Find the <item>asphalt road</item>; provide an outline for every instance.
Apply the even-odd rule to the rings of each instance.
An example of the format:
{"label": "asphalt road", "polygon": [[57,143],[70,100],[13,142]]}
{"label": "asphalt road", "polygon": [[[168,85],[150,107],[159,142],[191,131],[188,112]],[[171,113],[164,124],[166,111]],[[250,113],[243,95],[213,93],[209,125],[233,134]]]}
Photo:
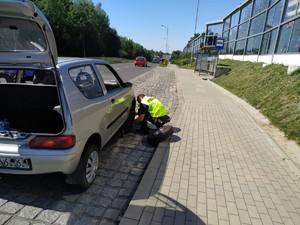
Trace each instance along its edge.
{"label": "asphalt road", "polygon": [[152,63],[148,63],[148,66],[146,67],[142,67],[136,66],[135,67],[133,63],[119,63],[115,64],[111,64],[111,66],[115,69],[122,79],[126,82],[137,77],[142,74],[148,72],[152,69],[158,66],[160,64]]}

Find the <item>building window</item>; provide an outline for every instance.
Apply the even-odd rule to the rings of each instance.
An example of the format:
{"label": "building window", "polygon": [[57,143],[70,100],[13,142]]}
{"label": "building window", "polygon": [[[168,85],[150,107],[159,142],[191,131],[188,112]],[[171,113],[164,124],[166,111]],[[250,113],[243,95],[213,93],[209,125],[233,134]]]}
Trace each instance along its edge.
{"label": "building window", "polygon": [[281,15],[283,10],[284,2],[283,0],[280,0],[276,5],[269,10],[267,18],[267,22],[265,28],[265,30],[268,30],[278,25],[279,24]]}
{"label": "building window", "polygon": [[228,54],[229,50],[229,43],[227,42],[228,43],[224,43],[224,46],[225,54]]}
{"label": "building window", "polygon": [[236,43],[236,47],[234,53],[236,55],[243,55],[244,53],[245,43],[245,39],[243,40],[237,41]]}
{"label": "building window", "polygon": [[254,34],[260,33],[264,30],[264,26],[266,17],[266,13],[264,13],[260,15],[251,20],[250,30],[249,32],[249,36],[256,35]]}
{"label": "building window", "polygon": [[233,27],[235,28],[230,29],[229,34],[229,41],[236,40],[237,31],[237,27]]}
{"label": "building window", "polygon": [[244,38],[247,37],[248,28],[249,24],[249,22],[247,22],[239,26],[238,33],[238,39]]}
{"label": "building window", "polygon": [[300,52],[300,19],[296,19],[298,20],[295,20],[292,33],[289,47],[288,52]]}
{"label": "building window", "polygon": [[229,18],[226,18],[224,22],[224,26],[223,30],[225,31],[229,29],[230,27],[230,21],[231,17],[227,17]]}
{"label": "building window", "polygon": [[233,40],[233,42],[229,42],[228,45],[228,50],[227,54],[233,54],[234,53],[234,49],[235,43]]}
{"label": "building window", "polygon": [[284,53],[288,52],[289,53],[300,52],[300,19],[296,19],[298,20],[292,21],[282,26],[281,28],[278,45],[276,51],[276,53]]}
{"label": "building window", "polygon": [[211,35],[207,35],[205,40],[206,42],[205,41],[205,46],[214,46],[216,42],[217,36]]}
{"label": "building window", "polygon": [[270,0],[270,2],[269,6],[271,6],[276,2],[279,0]]}
{"label": "building window", "polygon": [[241,10],[241,14],[240,23],[241,23],[247,20],[251,17],[251,13],[252,3],[250,3]]}
{"label": "building window", "polygon": [[263,11],[268,7],[269,0],[256,0],[254,1],[253,16],[254,16]]}
{"label": "building window", "polygon": [[207,28],[207,34],[210,35],[214,35],[220,37],[222,33],[222,31],[223,23],[218,24],[210,25]]}
{"label": "building window", "polygon": [[275,29],[263,35],[261,51],[260,55],[268,54],[272,54],[274,53],[276,37],[277,37],[278,29]]}
{"label": "building window", "polygon": [[238,11],[232,15],[231,18],[231,26],[229,27],[234,27],[235,26],[239,23],[239,19],[240,11]]}
{"label": "building window", "polygon": [[230,39],[228,39],[229,31],[225,31],[227,32],[224,32],[222,37],[223,37],[225,42],[226,42]]}
{"label": "building window", "polygon": [[287,5],[286,7],[284,21],[285,21],[289,19],[294,17],[295,16],[300,13],[299,4],[299,0],[287,0]]}
{"label": "building window", "polygon": [[248,39],[247,47],[246,50],[245,54],[248,55],[258,55],[261,41],[261,37],[263,36],[259,35],[258,36],[252,37]]}

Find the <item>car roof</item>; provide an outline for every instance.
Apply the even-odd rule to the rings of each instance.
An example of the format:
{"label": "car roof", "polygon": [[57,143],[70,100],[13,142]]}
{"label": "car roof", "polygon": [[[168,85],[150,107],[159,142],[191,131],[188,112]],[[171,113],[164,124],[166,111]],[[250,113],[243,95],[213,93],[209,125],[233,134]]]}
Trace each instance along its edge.
{"label": "car roof", "polygon": [[103,60],[92,58],[88,58],[72,57],[58,57],[58,65],[67,63],[72,62],[84,62],[88,63],[93,62],[97,62],[103,64],[109,64],[109,63]]}

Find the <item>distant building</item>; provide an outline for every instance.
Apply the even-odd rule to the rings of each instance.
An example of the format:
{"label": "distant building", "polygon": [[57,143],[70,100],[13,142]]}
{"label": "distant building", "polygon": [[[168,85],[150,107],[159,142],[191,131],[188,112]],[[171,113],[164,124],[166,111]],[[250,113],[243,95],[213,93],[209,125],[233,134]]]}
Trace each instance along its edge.
{"label": "distant building", "polygon": [[[225,42],[224,49],[220,53],[220,58],[227,58],[246,61],[263,62],[269,64],[274,63],[283,64],[289,66],[300,66],[300,0],[247,0],[236,8],[224,18],[220,21],[210,22],[206,23],[206,34],[204,47],[213,46],[217,37],[224,38]],[[194,46],[191,42],[188,44]]]}

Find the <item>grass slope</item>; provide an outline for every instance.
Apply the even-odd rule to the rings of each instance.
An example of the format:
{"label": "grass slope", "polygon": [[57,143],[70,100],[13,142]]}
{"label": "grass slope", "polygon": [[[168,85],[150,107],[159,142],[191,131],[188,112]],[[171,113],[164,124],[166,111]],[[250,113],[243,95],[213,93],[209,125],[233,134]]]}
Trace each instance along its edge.
{"label": "grass slope", "polygon": [[212,81],[223,87],[246,101],[257,109],[271,121],[271,123],[285,133],[286,137],[297,142],[300,146],[300,69],[289,75],[287,75],[287,67],[282,65],[274,64],[262,67],[262,63],[257,63],[224,59],[219,59],[219,65],[228,66],[231,70],[229,74],[213,79]]}

